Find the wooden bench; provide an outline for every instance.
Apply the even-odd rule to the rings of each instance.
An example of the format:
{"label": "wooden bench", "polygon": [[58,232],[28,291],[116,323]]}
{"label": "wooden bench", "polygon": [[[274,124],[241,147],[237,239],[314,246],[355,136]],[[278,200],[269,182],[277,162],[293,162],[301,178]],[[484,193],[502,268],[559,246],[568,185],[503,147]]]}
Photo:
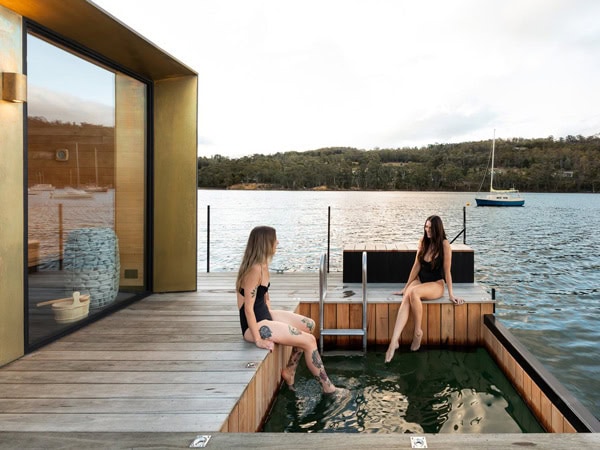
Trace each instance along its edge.
{"label": "wooden bench", "polygon": [[[361,265],[362,252],[367,251],[367,283],[405,283],[408,279],[409,274],[415,259],[417,250],[417,244],[406,244],[400,243],[384,244],[362,243],[343,248],[343,281],[349,283],[358,283],[362,282]],[[452,278],[454,283],[474,283],[474,253],[472,248],[464,244],[451,244],[452,250]]]}

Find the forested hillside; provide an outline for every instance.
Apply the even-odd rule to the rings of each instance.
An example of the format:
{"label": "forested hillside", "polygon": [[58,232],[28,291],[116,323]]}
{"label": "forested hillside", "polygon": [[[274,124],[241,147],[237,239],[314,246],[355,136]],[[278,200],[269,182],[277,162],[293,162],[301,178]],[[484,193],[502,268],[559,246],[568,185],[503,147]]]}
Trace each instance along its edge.
{"label": "forested hillside", "polygon": [[[229,188],[252,183],[263,189],[278,189],[301,190],[306,189],[357,190],[476,191],[489,189],[489,170],[492,141],[488,140],[455,144],[436,144],[421,148],[359,150],[355,148],[329,148],[300,152],[295,151],[268,155],[256,155],[233,159],[217,155],[198,158],[199,188]],[[514,187],[522,191],[535,192],[595,192],[600,189],[600,135],[590,137],[574,136],[554,138],[495,140],[495,155],[494,187],[498,189]]]}

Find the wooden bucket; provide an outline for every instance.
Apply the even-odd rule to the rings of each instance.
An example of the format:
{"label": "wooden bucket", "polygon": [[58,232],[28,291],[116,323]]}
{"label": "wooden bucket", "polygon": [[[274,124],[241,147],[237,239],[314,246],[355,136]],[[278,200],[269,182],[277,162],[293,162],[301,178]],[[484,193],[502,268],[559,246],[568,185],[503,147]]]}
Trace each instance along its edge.
{"label": "wooden bucket", "polygon": [[80,291],[75,291],[72,297],[47,301],[36,304],[38,307],[51,304],[54,313],[55,321],[60,324],[74,322],[82,319],[88,316],[90,303],[90,294],[80,295]]}

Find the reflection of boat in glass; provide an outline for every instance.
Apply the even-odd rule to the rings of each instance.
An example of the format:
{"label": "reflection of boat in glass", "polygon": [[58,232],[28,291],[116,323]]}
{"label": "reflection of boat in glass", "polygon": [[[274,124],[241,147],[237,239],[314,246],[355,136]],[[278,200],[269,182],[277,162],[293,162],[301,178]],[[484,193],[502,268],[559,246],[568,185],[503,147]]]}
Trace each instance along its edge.
{"label": "reflection of boat in glass", "polygon": [[87,185],[82,187],[84,191],[89,193],[100,192],[106,192],[108,191],[108,187],[104,186],[91,185]]}
{"label": "reflection of boat in glass", "polygon": [[76,189],[68,187],[61,190],[55,190],[50,194],[51,198],[58,199],[80,199],[93,198],[92,194],[83,190]]}
{"label": "reflection of boat in glass", "polygon": [[494,137],[492,145],[491,162],[490,185],[490,189],[489,194],[478,196],[475,198],[477,206],[524,206],[524,200],[517,189],[497,190],[493,188],[495,141],[495,130],[494,132]]}
{"label": "reflection of boat in glass", "polygon": [[41,192],[50,191],[54,191],[55,187],[51,184],[36,184],[28,188],[28,194],[33,195],[35,195]]}

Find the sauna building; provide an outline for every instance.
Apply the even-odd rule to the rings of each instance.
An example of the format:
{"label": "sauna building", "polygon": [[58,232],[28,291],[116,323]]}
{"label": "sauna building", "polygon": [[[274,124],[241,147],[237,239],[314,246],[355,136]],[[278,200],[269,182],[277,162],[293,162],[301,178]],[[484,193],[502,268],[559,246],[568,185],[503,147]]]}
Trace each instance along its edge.
{"label": "sauna building", "polygon": [[0,367],[31,351],[152,293],[196,290],[197,223],[196,219],[197,173],[197,73],[148,41],[91,2],[84,0],[0,0],[0,203]]}

